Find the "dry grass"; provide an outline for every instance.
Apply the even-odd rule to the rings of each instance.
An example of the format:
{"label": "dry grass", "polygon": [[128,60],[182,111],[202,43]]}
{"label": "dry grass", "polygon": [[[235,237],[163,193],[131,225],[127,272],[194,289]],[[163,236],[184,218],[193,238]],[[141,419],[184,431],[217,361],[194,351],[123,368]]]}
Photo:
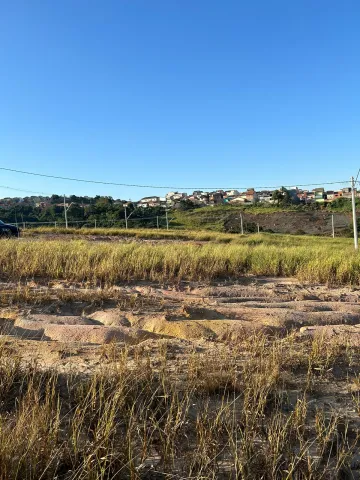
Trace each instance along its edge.
{"label": "dry grass", "polygon": [[48,240],[2,241],[0,252],[0,270],[3,278],[16,280],[36,277],[46,279],[64,279],[70,281],[90,282],[94,284],[110,285],[117,282],[147,280],[159,282],[175,282],[183,280],[209,281],[221,278],[235,279],[247,274],[270,276],[295,276],[304,281],[337,284],[360,284],[360,258],[348,242],[336,240],[309,238],[307,245],[302,237],[295,237],[294,241],[287,237],[251,236],[238,239],[240,243],[220,244],[211,242],[202,244],[186,243],[151,244],[134,242],[126,243],[111,243],[89,242],[85,240]]}
{"label": "dry grass", "polygon": [[298,246],[317,245],[325,244],[332,247],[351,246],[353,242],[351,238],[337,238],[333,239],[328,237],[322,236],[275,234],[265,233],[244,235],[205,230],[199,230],[169,229],[171,230],[145,228],[141,229],[103,228],[85,228],[37,227],[38,228],[27,229],[22,231],[22,235],[26,237],[39,237],[57,235],[82,236],[95,237],[101,236],[108,237],[116,237],[132,239],[157,240],[173,240],[222,243],[245,244],[288,245]]}
{"label": "dry grass", "polygon": [[211,241],[230,242],[235,239],[234,235],[224,234],[216,232],[200,231],[176,230],[146,229],[103,228],[67,228],[69,229],[58,227],[37,227],[39,228],[27,229],[22,232],[24,236],[33,236],[51,234],[71,235],[92,236],[104,236],[142,239],[157,240],[180,240]]}
{"label": "dry grass", "polygon": [[115,305],[122,310],[138,310],[143,308],[160,307],[160,300],[150,295],[127,294],[123,292],[110,289],[86,289],[82,290],[76,289],[59,289],[55,290],[50,288],[33,288],[19,283],[16,287],[4,285],[0,292],[0,307],[15,307],[19,306],[23,307],[28,305],[35,306],[39,306],[68,304],[72,305],[76,304],[85,305],[92,307],[101,307],[106,303],[110,303]]}
{"label": "dry grass", "polygon": [[[71,375],[63,377],[52,371],[41,372],[35,365],[24,365],[16,351],[3,342],[0,349],[0,479],[34,480],[60,478],[69,480],[94,479],[147,479],[151,478],[194,479],[294,479],[351,478],[349,466],[357,444],[357,426],[350,428],[346,420],[329,409],[314,406],[311,400],[332,378],[332,367],[342,368],[342,380],[350,382],[358,378],[354,372],[359,370],[358,353],[323,341],[296,343],[292,337],[270,341],[260,333],[232,347],[231,352],[209,356],[196,352],[174,366],[171,353],[165,344],[159,347],[155,355],[150,356],[140,346],[130,350],[111,345],[102,348],[101,355],[109,359],[100,371],[86,377]],[[289,395],[290,391],[297,393],[292,399]],[[296,388],[293,377],[296,371]]]}

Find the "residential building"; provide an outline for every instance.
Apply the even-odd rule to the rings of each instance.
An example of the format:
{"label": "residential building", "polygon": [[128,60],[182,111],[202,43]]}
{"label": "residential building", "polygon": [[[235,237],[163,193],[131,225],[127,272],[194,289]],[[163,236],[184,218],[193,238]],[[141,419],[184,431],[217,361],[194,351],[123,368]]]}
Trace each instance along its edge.
{"label": "residential building", "polygon": [[352,193],[351,193],[352,191],[350,187],[347,187],[342,189],[342,195],[341,195],[342,197],[351,199],[352,197]]}
{"label": "residential building", "polygon": [[240,195],[240,192],[237,190],[228,190],[223,193],[225,193],[224,196],[229,197],[236,197]]}
{"label": "residential building", "polygon": [[326,196],[324,188],[320,187],[322,188],[316,188],[313,190],[314,196],[314,198],[315,202],[324,203],[326,198]]}
{"label": "residential building", "polygon": [[258,195],[258,201],[260,202],[267,203],[271,203],[272,201],[272,192],[270,191],[260,191],[262,192],[258,192],[257,197]]}
{"label": "residential building", "polygon": [[168,205],[173,205],[180,201],[185,199],[189,197],[187,195],[186,193],[172,192],[168,192],[165,197]]}
{"label": "residential building", "polygon": [[160,206],[160,197],[156,196],[152,196],[154,197],[145,197],[139,200],[138,205],[140,207],[159,206]]}
{"label": "residential building", "polygon": [[212,205],[219,205],[223,203],[223,194],[220,192],[211,192],[209,195],[209,204]]}
{"label": "residential building", "polygon": [[248,188],[246,192],[246,200],[249,202],[253,203],[257,201],[258,200],[258,196],[254,188]]}

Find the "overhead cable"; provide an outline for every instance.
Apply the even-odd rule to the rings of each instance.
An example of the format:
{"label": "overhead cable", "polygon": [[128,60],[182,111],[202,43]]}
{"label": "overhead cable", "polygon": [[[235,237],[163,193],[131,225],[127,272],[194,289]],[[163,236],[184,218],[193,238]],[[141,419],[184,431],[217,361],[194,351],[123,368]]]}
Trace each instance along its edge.
{"label": "overhead cable", "polygon": [[[103,181],[91,180],[67,177],[31,172],[1,167],[0,170],[29,175],[62,180],[86,183],[127,187],[146,188],[158,189],[179,190],[217,190],[221,189],[230,190],[244,190],[249,187],[194,187],[166,186],[152,185],[132,184]],[[299,187],[304,187],[328,185],[343,184],[348,182],[345,180],[343,181],[326,182],[320,183],[298,184],[295,185]],[[290,188],[296,184],[291,185],[263,186],[253,187],[257,190],[268,190],[282,188]]]}

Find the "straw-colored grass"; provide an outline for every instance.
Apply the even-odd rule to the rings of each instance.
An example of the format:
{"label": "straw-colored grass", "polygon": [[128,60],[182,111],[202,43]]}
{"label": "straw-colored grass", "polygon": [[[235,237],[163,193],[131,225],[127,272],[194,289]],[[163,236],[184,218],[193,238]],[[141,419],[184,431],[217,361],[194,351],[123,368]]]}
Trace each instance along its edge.
{"label": "straw-colored grass", "polygon": [[68,235],[72,237],[119,237],[119,240],[125,239],[148,240],[157,240],[207,242],[211,242],[224,244],[228,243],[237,244],[248,244],[252,245],[257,244],[293,246],[305,246],[303,247],[326,245],[330,247],[340,248],[353,245],[353,241],[351,238],[341,237],[333,238],[324,236],[304,235],[275,234],[269,233],[251,234],[243,235],[231,233],[227,233],[205,230],[190,230],[172,229],[168,230],[160,229],[132,229],[110,228],[69,228],[39,227],[37,228],[22,230],[22,236],[37,238],[37,237],[44,238],[49,234],[49,238],[56,238],[57,235]]}
{"label": "straw-colored grass", "polygon": [[[320,394],[324,384],[331,379],[333,365],[338,367],[337,380],[343,382],[357,381],[354,368],[359,366],[358,351],[344,352],[328,342],[294,343],[291,337],[270,343],[259,333],[223,354],[206,355],[196,352],[174,366],[171,353],[165,344],[152,354],[109,345],[106,352],[107,365],[86,377],[74,375],[60,376],[53,371],[42,371],[35,366],[23,364],[16,349],[3,344],[0,349],[1,396],[0,413],[0,480],[50,480],[56,478],[70,480],[135,480],[161,478],[202,480],[207,479],[290,479],[351,478],[350,464],[358,443],[357,425],[346,425],[346,418],[326,406],[314,408],[313,395]],[[350,410],[357,407],[357,396],[348,392],[347,399]],[[290,398],[287,392],[295,388],[295,397]],[[297,380],[290,380],[296,370]]]}
{"label": "straw-colored grass", "polygon": [[64,279],[70,281],[89,281],[94,283],[113,284],[117,282],[147,280],[162,282],[174,282],[183,280],[196,281],[210,281],[216,279],[236,279],[244,275],[283,276],[295,276],[304,281],[337,284],[360,284],[360,255],[354,252],[350,242],[343,240],[331,240],[322,238],[254,235],[250,237],[236,237],[239,243],[189,243],[177,242],[153,244],[135,242],[125,243],[111,243],[91,242],[84,240],[44,240],[2,241],[0,248],[0,271],[3,278],[20,279],[38,277],[45,279]]}

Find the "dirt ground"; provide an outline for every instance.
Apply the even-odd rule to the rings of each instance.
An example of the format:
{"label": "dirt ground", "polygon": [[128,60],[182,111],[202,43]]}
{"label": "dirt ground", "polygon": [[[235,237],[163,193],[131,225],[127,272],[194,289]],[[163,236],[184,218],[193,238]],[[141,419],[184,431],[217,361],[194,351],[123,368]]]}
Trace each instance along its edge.
{"label": "dirt ground", "polygon": [[23,358],[35,359],[45,367],[55,366],[61,370],[73,367],[85,372],[101,364],[101,353],[103,345],[112,343],[131,346],[143,344],[146,348],[166,343],[183,355],[195,348],[200,348],[210,352],[214,349],[223,348],[230,342],[234,342],[255,331],[261,331],[269,335],[284,336],[293,331],[299,338],[321,335],[336,337],[345,344],[360,345],[360,289],[340,288],[330,288],[320,285],[302,285],[295,279],[248,278],[238,283],[219,283],[215,285],[207,285],[184,283],[176,288],[146,283],[113,287],[103,299],[97,290],[83,289],[81,285],[72,285],[62,281],[44,285],[33,282],[26,285],[26,295],[23,300],[12,301],[11,297],[18,286],[9,284],[0,284],[2,303],[0,310],[0,329],[2,338],[20,348]]}
{"label": "dirt ground", "polygon": [[[244,213],[243,217],[245,229],[246,230],[248,224],[255,226],[258,224],[263,231],[272,231],[278,233],[300,233],[314,235],[318,234],[322,235],[327,234],[331,234],[332,228],[332,213],[324,211],[285,212],[280,212],[253,214],[249,211]],[[349,229],[351,222],[351,215],[347,213],[334,213],[334,223],[335,231],[339,234]],[[240,220],[238,215],[232,214],[224,223],[224,227],[226,232],[240,231]]]}
{"label": "dirt ground", "polygon": [[[142,283],[115,286],[108,290],[86,289],[82,286],[65,282],[37,283],[33,281],[25,285],[0,283],[0,349],[5,348],[24,362],[35,364],[41,369],[55,369],[61,374],[89,375],[107,365],[114,364],[126,350],[126,362],[136,364],[136,357],[146,355],[153,370],[161,369],[161,359],[165,352],[169,369],[177,374],[173,381],[179,382],[182,368],[187,368],[194,353],[205,359],[216,359],[230,354],[246,338],[263,331],[267,343],[271,344],[271,339],[288,339],[292,334],[294,342],[289,353],[289,371],[285,371],[287,408],[293,409],[301,402],[303,387],[309,377],[305,360],[305,367],[296,366],[297,346],[308,345],[301,351],[302,358],[314,351],[311,341],[318,336],[324,339],[335,340],[339,346],[355,355],[360,344],[360,288],[330,288],[323,285],[303,285],[297,279],[248,277],[236,282],[220,282],[215,284],[185,283],[175,286]],[[349,359],[346,366],[341,363],[332,364],[330,360],[314,368],[312,373],[316,378],[315,386],[307,389],[307,411],[316,418],[321,410],[330,418],[340,418],[356,441],[360,426],[360,376],[358,359]],[[350,478],[360,478],[360,454],[357,448],[348,447],[352,456]],[[321,348],[326,349],[326,342],[321,344]]]}

